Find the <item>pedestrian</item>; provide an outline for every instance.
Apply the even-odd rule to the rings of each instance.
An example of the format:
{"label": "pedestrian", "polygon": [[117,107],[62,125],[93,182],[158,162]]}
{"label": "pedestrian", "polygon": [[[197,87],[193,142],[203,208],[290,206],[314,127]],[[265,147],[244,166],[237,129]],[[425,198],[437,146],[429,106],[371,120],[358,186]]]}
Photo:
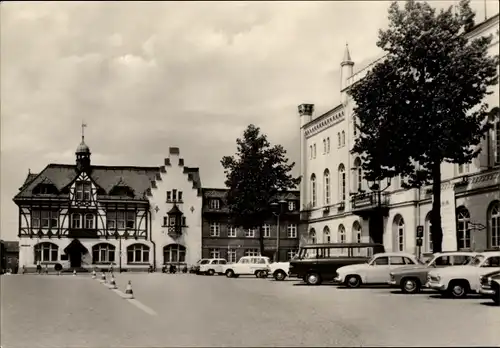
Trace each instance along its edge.
{"label": "pedestrian", "polygon": [[36,265],[36,269],[38,274],[41,274],[42,266],[41,267],[41,262],[42,261],[38,260]]}
{"label": "pedestrian", "polygon": [[48,274],[48,266],[46,263],[45,268],[45,274]]}
{"label": "pedestrian", "polygon": [[172,264],[170,264],[169,271],[169,273],[175,274],[176,272],[176,267]]}

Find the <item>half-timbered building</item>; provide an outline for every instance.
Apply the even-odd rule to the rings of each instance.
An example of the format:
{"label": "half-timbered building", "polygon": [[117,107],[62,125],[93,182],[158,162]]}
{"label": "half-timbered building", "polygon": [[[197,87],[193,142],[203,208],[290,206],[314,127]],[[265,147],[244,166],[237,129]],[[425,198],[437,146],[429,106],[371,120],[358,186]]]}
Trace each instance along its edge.
{"label": "half-timbered building", "polygon": [[184,159],[179,158],[179,148],[170,148],[163,165],[154,167],[104,166],[91,164],[91,153],[82,136],[82,141],[76,151],[76,164],[50,164],[38,174],[29,173],[14,201],[19,206],[19,238],[20,242],[19,265],[29,271],[35,268],[38,261],[52,269],[57,263],[68,269],[87,269],[112,263],[121,270],[146,270],[151,264],[159,268],[166,262],[193,263],[201,257],[201,185],[198,168],[191,168],[184,165]]}

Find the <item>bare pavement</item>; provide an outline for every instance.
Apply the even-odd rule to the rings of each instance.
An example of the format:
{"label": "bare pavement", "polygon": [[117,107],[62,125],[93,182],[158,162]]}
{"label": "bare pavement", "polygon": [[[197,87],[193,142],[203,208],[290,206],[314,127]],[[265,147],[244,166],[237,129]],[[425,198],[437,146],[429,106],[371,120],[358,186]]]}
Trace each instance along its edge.
{"label": "bare pavement", "polygon": [[500,308],[491,306],[492,301],[477,297],[463,300],[443,299],[431,292],[410,296],[385,288],[342,289],[332,285],[312,287],[293,281],[278,282],[267,279],[246,278],[230,279],[219,276],[199,276],[184,274],[116,274],[117,287],[124,292],[128,279],[132,282],[135,300],[126,300],[87,274],[57,276],[53,275],[13,275],[1,277],[1,347],[120,347],[211,346],[455,346],[500,346]]}

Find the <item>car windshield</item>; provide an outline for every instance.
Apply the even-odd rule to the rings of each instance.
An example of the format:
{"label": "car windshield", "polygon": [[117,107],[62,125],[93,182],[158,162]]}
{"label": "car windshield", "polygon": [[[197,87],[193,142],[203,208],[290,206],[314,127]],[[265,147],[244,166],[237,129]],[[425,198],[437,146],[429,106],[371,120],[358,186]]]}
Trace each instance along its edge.
{"label": "car windshield", "polygon": [[201,259],[200,264],[207,264],[211,261],[209,260],[202,260]]}
{"label": "car windshield", "polygon": [[485,257],[481,255],[476,256],[473,260],[472,258],[472,261],[467,265],[474,266],[479,266],[479,264],[483,261]]}

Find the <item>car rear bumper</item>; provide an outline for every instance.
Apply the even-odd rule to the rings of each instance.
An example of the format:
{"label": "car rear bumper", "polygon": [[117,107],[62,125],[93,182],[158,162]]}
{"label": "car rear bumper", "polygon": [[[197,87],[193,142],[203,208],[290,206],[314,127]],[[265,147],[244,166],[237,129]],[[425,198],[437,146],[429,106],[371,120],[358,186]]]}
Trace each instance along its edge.
{"label": "car rear bumper", "polygon": [[390,280],[389,282],[388,280],[388,285],[389,285],[393,287],[399,286],[398,285],[398,283],[394,280]]}
{"label": "car rear bumper", "polygon": [[494,290],[489,287],[480,287],[482,288],[478,289],[478,293],[483,295],[492,296],[490,295],[495,295],[495,290]]}

